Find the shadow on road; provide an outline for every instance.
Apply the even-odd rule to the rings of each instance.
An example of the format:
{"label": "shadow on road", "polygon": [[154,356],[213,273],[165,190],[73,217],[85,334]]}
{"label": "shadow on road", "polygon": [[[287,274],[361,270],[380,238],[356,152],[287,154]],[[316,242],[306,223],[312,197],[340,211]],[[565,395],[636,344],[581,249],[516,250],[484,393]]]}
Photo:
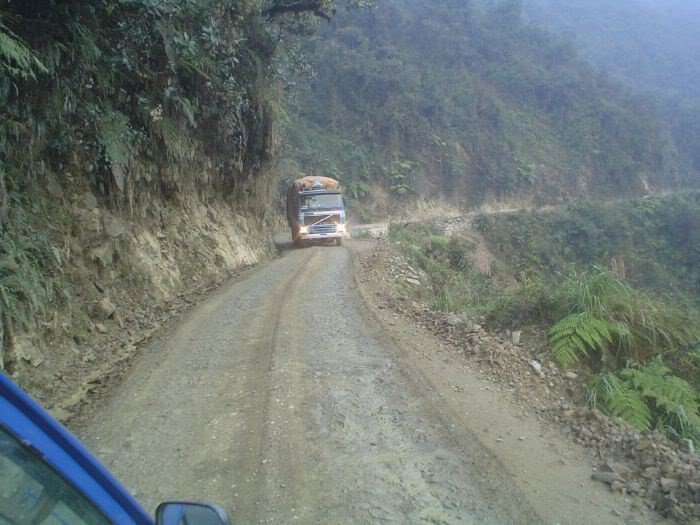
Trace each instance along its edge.
{"label": "shadow on road", "polygon": [[333,241],[323,242],[314,242],[305,246],[296,246],[293,242],[289,233],[285,232],[286,233],[279,233],[274,235],[274,243],[276,248],[279,253],[283,253],[292,250],[301,250],[313,247],[337,247]]}
{"label": "shadow on road", "polygon": [[275,247],[278,252],[282,253],[290,250],[297,249],[294,245],[290,235],[288,232],[274,234],[274,241]]}

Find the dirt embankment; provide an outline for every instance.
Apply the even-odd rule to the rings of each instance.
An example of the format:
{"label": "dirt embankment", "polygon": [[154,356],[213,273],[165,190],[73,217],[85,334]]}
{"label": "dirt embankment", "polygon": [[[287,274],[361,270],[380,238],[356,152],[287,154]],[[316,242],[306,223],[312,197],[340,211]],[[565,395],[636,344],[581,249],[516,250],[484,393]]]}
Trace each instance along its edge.
{"label": "dirt embankment", "polygon": [[53,187],[52,197],[60,206],[61,213],[46,219],[60,264],[59,275],[46,277],[60,280],[67,298],[55,301],[36,323],[37,330],[13,333],[5,352],[5,370],[60,419],[66,420],[80,407],[88,393],[125,368],[127,362],[141,344],[150,338],[167,319],[199,301],[204,294],[241,269],[270,257],[274,253],[269,224],[238,212],[221,200],[201,201],[194,198],[176,203],[150,203],[146,213],[115,211],[85,189],[69,193]]}
{"label": "dirt embankment", "polygon": [[[590,479],[609,488],[610,492],[619,496],[621,505],[625,502],[638,510],[653,509],[663,516],[685,523],[698,523],[700,516],[700,456],[687,449],[688,443],[680,445],[670,442],[661,432],[639,433],[620,420],[615,420],[585,407],[582,376],[574,372],[561,370],[548,359],[544,336],[536,330],[520,333],[491,333],[478,324],[456,315],[438,312],[399,293],[398,288],[421,286],[420,277],[393,248],[389,242],[380,241],[374,251],[361,259],[365,295],[389,321],[389,325],[418,327],[443,342],[446,356],[443,361],[465,367],[487,381],[487,388],[503,394],[525,414],[540,422],[553,433],[549,439],[568,442],[579,450],[587,468],[578,472],[582,482]],[[510,429],[494,422],[489,430],[494,436],[494,448],[529,446],[531,436],[510,434],[517,426]],[[468,390],[458,384],[453,370],[444,377],[457,397]],[[621,510],[613,509],[611,513],[620,515]],[[576,475],[569,469],[566,475]],[[531,450],[537,454],[537,445]],[[514,456],[513,461],[523,461]]]}

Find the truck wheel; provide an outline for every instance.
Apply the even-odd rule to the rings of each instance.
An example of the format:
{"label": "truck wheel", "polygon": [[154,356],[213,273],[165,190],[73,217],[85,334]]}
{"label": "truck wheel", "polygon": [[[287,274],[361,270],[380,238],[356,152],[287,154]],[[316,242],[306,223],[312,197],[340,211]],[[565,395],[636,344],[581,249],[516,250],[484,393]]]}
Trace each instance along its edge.
{"label": "truck wheel", "polygon": [[336,246],[341,246],[342,244],[342,238],[336,238],[335,242]]}

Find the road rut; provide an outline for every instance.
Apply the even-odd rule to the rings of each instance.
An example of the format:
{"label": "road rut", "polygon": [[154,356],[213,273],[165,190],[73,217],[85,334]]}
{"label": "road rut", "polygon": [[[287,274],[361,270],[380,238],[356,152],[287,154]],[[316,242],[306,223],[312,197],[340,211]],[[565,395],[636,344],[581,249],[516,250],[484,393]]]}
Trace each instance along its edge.
{"label": "road rut", "polygon": [[360,299],[352,280],[352,255],[347,248],[315,247],[305,250],[288,250],[283,256],[226,287],[195,309],[175,331],[147,348],[123,383],[106,400],[81,433],[84,439],[150,510],[167,498],[217,501],[230,511],[236,523],[420,523],[536,523],[540,521],[496,460],[466,435],[457,436],[435,403],[440,403],[397,366],[393,356],[402,349],[392,347]]}

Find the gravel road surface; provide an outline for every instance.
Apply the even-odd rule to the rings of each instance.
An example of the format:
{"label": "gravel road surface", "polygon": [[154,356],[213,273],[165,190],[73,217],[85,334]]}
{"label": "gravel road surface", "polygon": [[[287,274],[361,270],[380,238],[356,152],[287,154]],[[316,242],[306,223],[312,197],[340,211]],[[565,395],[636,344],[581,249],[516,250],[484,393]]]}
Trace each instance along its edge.
{"label": "gravel road surface", "polygon": [[360,297],[353,278],[353,254],[363,244],[355,242],[348,247],[318,246],[302,250],[285,248],[277,260],[250,271],[212,295],[167,334],[144,349],[124,381],[97,407],[79,434],[151,511],[159,501],[176,499],[205,500],[220,503],[231,513],[234,523],[512,523],[601,522],[597,516],[585,516],[565,502],[560,510],[565,519],[553,521],[532,503],[533,494],[522,492],[510,466],[478,442],[477,431],[461,420],[457,425],[423,377],[402,364],[403,347],[388,335]]}

